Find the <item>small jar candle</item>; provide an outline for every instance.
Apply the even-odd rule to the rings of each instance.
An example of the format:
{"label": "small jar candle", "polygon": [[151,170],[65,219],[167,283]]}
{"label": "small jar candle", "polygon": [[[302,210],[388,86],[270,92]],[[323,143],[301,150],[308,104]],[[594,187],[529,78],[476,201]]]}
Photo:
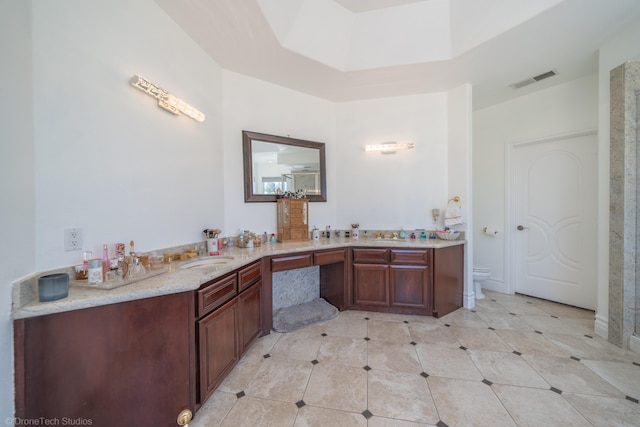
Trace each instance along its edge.
{"label": "small jar candle", "polygon": [[103,276],[102,261],[101,259],[90,259],[88,262],[88,276],[87,278],[89,283],[102,283]]}

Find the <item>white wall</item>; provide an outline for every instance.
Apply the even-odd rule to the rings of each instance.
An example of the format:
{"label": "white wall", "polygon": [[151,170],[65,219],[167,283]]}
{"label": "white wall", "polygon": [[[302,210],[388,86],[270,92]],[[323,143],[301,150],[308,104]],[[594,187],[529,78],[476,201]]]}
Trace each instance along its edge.
{"label": "white wall", "polygon": [[235,233],[237,229],[249,229],[259,233],[276,231],[276,211],[274,203],[244,203],[244,193],[242,134],[243,130],[297,138],[325,143],[327,175],[327,202],[311,203],[309,209],[309,224],[334,224],[337,207],[336,153],[340,149],[336,147],[335,104],[330,102],[236,73],[224,70],[223,74],[224,130],[224,202],[225,220],[223,228],[223,236]]}
{"label": "white wall", "polygon": [[[335,178],[339,185],[337,195],[339,209],[335,225],[341,228],[349,228],[351,223],[358,222],[363,229],[394,229],[433,228],[431,208],[445,209],[448,194],[447,155],[447,93],[443,93],[427,94],[341,103],[337,105],[337,133],[336,144],[339,148],[336,158],[337,168]],[[415,142],[415,149],[388,155],[364,151],[365,145],[391,142]]]}
{"label": "white wall", "polygon": [[[473,219],[475,226],[472,234],[474,239],[473,250],[475,263],[492,269],[491,279],[485,283],[487,288],[503,292],[508,288],[505,282],[506,269],[505,260],[505,235],[510,231],[505,229],[507,208],[505,148],[507,144],[579,131],[598,128],[598,102],[597,75],[591,75],[580,79],[523,96],[507,102],[475,111],[473,117]],[[489,237],[483,234],[481,229],[486,226],[497,228],[500,232],[499,237]]]}
{"label": "white wall", "polygon": [[0,98],[6,101],[0,103],[0,376],[0,423],[14,415],[13,371],[13,332],[10,319],[11,301],[11,282],[35,271],[35,222],[34,209],[35,195],[34,150],[32,134],[31,43],[31,3],[22,1],[0,1],[0,51],[3,55],[3,65],[0,69]]}
{"label": "white wall", "polygon": [[[63,229],[73,227],[83,228],[84,248],[100,256],[102,244],[135,241],[137,250],[144,251],[201,240],[202,230],[213,223],[223,223],[224,212],[216,201],[223,199],[223,188],[210,184],[223,180],[220,68],[153,2],[117,0],[112,2],[79,2],[75,1],[33,2],[33,51],[34,131],[36,182],[36,270],[75,264],[81,259],[82,252],[64,252]],[[158,107],[155,100],[127,83],[133,74],[140,74],[204,112],[208,116],[202,124],[184,116],[176,116]]]}

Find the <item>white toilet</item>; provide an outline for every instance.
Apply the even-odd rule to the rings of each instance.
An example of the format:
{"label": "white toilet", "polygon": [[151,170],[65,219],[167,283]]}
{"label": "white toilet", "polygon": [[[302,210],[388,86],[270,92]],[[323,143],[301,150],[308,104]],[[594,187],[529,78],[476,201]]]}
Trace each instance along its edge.
{"label": "white toilet", "polygon": [[491,272],[490,268],[479,266],[473,266],[473,278],[475,289],[475,299],[484,299],[485,295],[482,292],[482,283],[491,277]]}

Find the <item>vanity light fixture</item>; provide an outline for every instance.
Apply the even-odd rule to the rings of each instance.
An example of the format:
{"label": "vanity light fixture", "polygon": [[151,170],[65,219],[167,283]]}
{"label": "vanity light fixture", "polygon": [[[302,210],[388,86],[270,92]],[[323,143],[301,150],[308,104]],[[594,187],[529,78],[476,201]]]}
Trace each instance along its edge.
{"label": "vanity light fixture", "polygon": [[204,114],[188,104],[141,76],[136,74],[131,77],[130,81],[131,85],[137,88],[158,100],[158,105],[176,115],[181,113],[197,121],[202,122],[205,118]]}
{"label": "vanity light fixture", "polygon": [[373,145],[365,145],[365,151],[370,152],[380,152],[383,154],[393,154],[397,152],[397,151],[413,149],[414,147],[414,143],[403,143],[389,142],[385,142],[385,143]]}

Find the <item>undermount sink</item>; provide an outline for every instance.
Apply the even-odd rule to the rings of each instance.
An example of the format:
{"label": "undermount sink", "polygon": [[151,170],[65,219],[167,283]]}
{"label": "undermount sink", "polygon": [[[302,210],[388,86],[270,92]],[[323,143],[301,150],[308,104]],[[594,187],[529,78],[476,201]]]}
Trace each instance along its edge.
{"label": "undermount sink", "polygon": [[179,268],[183,269],[196,268],[200,268],[209,267],[226,264],[235,258],[231,256],[213,256],[213,257],[184,262],[185,263],[180,264]]}

